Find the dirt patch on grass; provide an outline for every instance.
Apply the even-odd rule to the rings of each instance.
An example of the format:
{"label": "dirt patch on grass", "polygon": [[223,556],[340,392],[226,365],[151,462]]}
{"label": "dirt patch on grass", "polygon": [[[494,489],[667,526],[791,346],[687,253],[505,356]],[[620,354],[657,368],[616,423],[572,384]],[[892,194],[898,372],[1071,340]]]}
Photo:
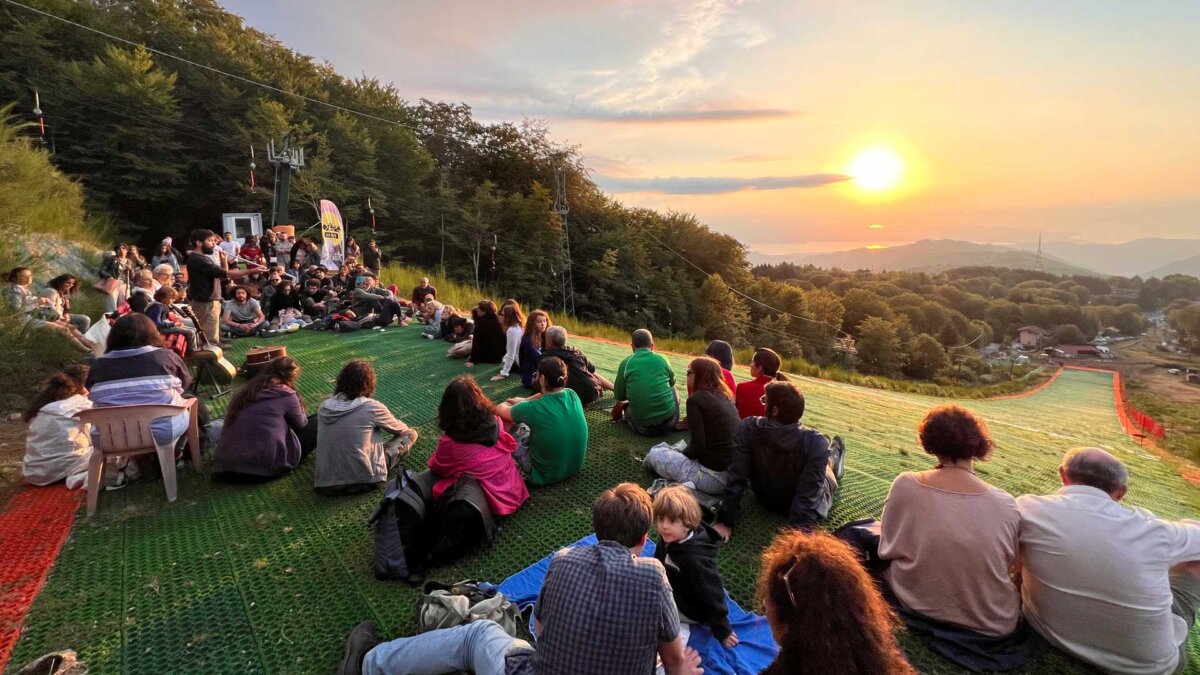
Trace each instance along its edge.
{"label": "dirt patch on grass", "polygon": [[0,420],[0,509],[4,508],[10,497],[24,485],[21,473],[21,461],[24,449],[26,425],[19,420]]}

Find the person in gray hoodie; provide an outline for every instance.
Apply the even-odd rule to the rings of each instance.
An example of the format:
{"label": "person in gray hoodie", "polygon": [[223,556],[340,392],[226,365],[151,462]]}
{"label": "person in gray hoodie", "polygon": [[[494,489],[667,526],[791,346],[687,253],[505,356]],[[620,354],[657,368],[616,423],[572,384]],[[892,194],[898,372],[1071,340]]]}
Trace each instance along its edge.
{"label": "person in gray hoodie", "polygon": [[377,285],[377,281],[369,276],[364,278],[363,284],[352,291],[353,310],[360,316],[365,316],[372,313],[378,314],[378,318],[375,326],[389,327],[395,317],[402,317],[402,307],[390,291]]}
{"label": "person in gray hoodie", "polygon": [[[357,359],[347,363],[338,375],[333,396],[322,403],[318,411],[315,487],[324,492],[345,492],[364,491],[387,481],[389,469],[408,453],[418,437],[417,431],[395,418],[384,404],[371,398],[376,387],[376,373],[367,360]],[[385,443],[382,437],[383,432],[389,432],[393,437]]]}

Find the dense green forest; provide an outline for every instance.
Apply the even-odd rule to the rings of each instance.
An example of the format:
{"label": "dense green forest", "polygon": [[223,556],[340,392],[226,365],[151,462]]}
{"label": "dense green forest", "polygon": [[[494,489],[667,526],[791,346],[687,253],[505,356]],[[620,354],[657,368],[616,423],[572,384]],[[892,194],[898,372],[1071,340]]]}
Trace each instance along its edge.
{"label": "dense green forest", "polygon": [[[444,272],[498,297],[517,297],[527,305],[563,310],[563,222],[556,208],[558,185],[564,186],[576,313],[580,319],[677,336],[728,340],[739,346],[763,345],[822,364],[857,361],[863,372],[933,380],[978,346],[1012,337],[1021,325],[1034,324],[1087,338],[1108,325],[1134,334],[1143,328],[1139,310],[1200,297],[1200,281],[1184,276],[1151,281],[1070,277],[997,269],[960,269],[941,275],[824,271],[786,265],[751,270],[741,243],[706,227],[690,215],[626,207],[599,191],[576,149],[556,142],[544,122],[482,124],[466,104],[407,100],[395,86],[369,77],[351,79],[253,29],[212,0],[30,0],[37,9],[121,38],[114,39],[26,9],[0,5],[0,101],[17,101],[17,112],[33,122],[33,91],[37,90],[46,125],[43,146],[59,169],[81,181],[92,217],[110,221],[122,238],[150,246],[167,234],[180,238],[194,227],[217,227],[222,212],[271,212],[271,171],[263,156],[266,143],[290,131],[305,149],[308,162],[293,184],[289,218],[302,230],[315,221],[317,199],[337,202],[353,236],[378,239],[388,260]],[[258,150],[258,190],[250,190],[250,146]],[[987,382],[988,366],[978,363],[959,379]],[[367,200],[374,208],[378,228],[372,232]],[[36,125],[23,133],[41,140]]]}

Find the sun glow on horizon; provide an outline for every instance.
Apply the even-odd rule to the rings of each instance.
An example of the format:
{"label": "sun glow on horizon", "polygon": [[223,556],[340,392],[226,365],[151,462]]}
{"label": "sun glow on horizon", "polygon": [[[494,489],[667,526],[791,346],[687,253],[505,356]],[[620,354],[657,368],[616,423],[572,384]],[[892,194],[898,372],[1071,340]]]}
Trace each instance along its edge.
{"label": "sun glow on horizon", "polygon": [[886,147],[872,147],[861,151],[855,156],[848,167],[847,172],[861,189],[869,193],[880,193],[892,190],[898,186],[904,173],[905,163],[896,152]]}

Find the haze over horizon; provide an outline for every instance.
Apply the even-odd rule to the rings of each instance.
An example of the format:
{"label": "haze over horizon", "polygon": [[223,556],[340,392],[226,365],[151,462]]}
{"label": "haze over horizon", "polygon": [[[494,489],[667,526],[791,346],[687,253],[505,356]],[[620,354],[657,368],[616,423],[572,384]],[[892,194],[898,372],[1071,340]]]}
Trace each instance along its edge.
{"label": "haze over horizon", "polygon": [[349,0],[335,5],[314,0],[226,0],[225,7],[293,49],[331,63],[341,74],[394,81],[404,98],[468,103],[483,121],[547,119],[555,141],[577,143],[598,184],[628,205],[685,211],[763,253],[830,251],[869,245],[891,246],[928,238],[1032,245],[1040,233],[1046,241],[1074,240],[1115,243],[1142,237],[1187,238],[1200,234],[1200,129],[1200,46],[1191,29],[1200,22],[1200,4],[1056,3],[864,3],[851,6],[764,0],[686,0],[646,3],[625,0],[488,3],[466,1],[396,5],[378,0]]}

